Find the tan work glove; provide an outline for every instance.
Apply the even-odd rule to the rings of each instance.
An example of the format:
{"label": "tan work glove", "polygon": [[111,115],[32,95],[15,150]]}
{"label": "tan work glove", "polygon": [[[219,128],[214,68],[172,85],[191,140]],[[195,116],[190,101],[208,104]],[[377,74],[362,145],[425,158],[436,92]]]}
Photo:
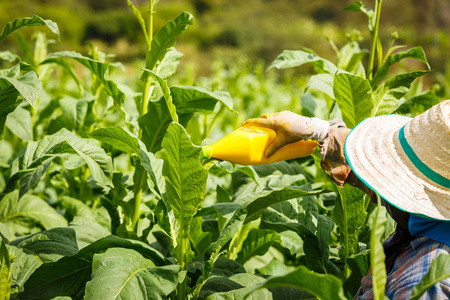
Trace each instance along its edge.
{"label": "tan work glove", "polygon": [[314,117],[314,118],[305,117],[294,113],[290,111],[284,111],[276,113],[264,114],[259,118],[250,119],[242,123],[242,126],[255,126],[269,128],[276,132],[276,139],[269,145],[264,156],[269,157],[275,153],[279,149],[285,145],[302,140],[314,140],[320,142],[324,140],[327,134],[329,126],[329,122]]}
{"label": "tan work glove", "polygon": [[346,160],[344,150],[344,146],[347,135],[350,131],[342,120],[338,119],[334,119],[329,122],[330,124],[326,138],[323,143],[319,144],[321,157],[321,166],[330,179],[338,185],[342,187],[346,182],[365,191],[361,185],[364,184],[354,175],[349,177],[351,169]]}

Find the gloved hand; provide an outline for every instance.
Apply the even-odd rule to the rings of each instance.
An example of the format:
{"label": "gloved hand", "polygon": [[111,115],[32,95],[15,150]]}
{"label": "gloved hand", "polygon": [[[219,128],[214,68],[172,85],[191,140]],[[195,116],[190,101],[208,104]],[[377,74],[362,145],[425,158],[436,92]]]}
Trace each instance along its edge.
{"label": "gloved hand", "polygon": [[302,140],[314,140],[320,142],[324,140],[327,134],[329,126],[329,122],[314,117],[314,118],[305,117],[294,113],[290,111],[282,111],[282,112],[267,114],[263,114],[260,118],[250,119],[242,123],[242,126],[255,126],[269,128],[276,132],[276,139],[269,145],[264,156],[269,157],[275,153],[279,149],[285,145]]}

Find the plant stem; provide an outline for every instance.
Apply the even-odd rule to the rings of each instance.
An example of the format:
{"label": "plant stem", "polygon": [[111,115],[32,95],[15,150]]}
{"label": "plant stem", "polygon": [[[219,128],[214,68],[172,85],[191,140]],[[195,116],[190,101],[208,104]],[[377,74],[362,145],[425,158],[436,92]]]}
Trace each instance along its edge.
{"label": "plant stem", "polygon": [[377,45],[378,37],[378,32],[380,17],[381,12],[382,0],[376,0],[375,17],[375,22],[372,33],[372,43],[370,56],[368,68],[367,73],[368,78],[370,81],[373,77],[373,71],[375,55]]}
{"label": "plant stem", "polygon": [[[144,88],[141,103],[140,116],[144,116],[147,112],[148,102],[150,98],[152,90],[151,86],[152,82],[152,78],[148,76],[145,77]],[[147,56],[148,56],[151,50],[151,45],[153,38],[153,24],[154,4],[154,0],[149,0],[149,21],[148,25],[149,27],[148,31],[147,46]]]}
{"label": "plant stem", "polygon": [[[145,170],[142,166],[139,159],[136,164],[135,172],[134,177],[135,191],[133,207],[133,212],[131,218],[131,229],[136,232],[137,228],[137,223],[139,219],[140,215],[140,207],[142,194],[142,190],[146,180],[147,174]],[[142,95],[140,113],[140,117],[146,114],[148,109],[148,103],[151,96],[153,90],[152,86],[152,82],[150,76],[145,76],[144,87]],[[150,56],[152,37],[153,39],[153,22],[154,4],[154,0],[149,0],[149,26],[147,44],[147,58],[149,54]],[[142,138],[142,129],[139,129],[139,138]]]}
{"label": "plant stem", "polygon": [[[183,271],[187,270],[188,260],[187,256],[189,251],[190,251],[189,247],[190,243],[189,238],[189,234],[186,234],[188,236],[186,238],[185,233],[183,233],[183,236],[181,240],[180,251],[181,254],[179,263],[181,267],[182,272]],[[186,299],[187,287],[187,278],[186,278],[182,281],[184,282],[179,282],[177,286],[177,298],[181,300],[182,299]]]}

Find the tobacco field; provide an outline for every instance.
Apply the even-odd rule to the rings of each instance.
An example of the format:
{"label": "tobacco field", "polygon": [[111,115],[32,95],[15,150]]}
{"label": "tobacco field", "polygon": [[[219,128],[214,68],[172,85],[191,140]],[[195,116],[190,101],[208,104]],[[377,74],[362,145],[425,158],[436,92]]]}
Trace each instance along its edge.
{"label": "tobacco field", "polygon": [[[157,30],[153,29],[154,11],[158,1],[149,0],[149,15],[142,12],[129,0],[125,0],[141,25],[147,53],[142,65],[136,67],[137,76],[124,76],[124,65],[88,42],[89,55],[70,50],[51,52],[48,44],[59,42],[60,32],[56,23],[36,15],[1,24],[0,47],[6,38],[14,38],[22,50],[18,54],[2,48],[0,56],[4,68],[0,70],[0,299],[351,299],[360,286],[360,280],[372,268],[375,299],[383,299],[386,274],[382,243],[395,229],[395,223],[380,204],[372,204],[363,192],[350,186],[338,189],[321,169],[318,150],[312,156],[268,165],[242,166],[216,160],[200,160],[201,145],[211,143],[240,126],[241,122],[264,113],[289,109],[303,115],[325,119],[342,118],[350,129],[367,117],[388,114],[417,115],[446,98],[445,87],[421,85],[421,77],[433,71],[421,46],[408,47],[397,45],[395,33],[389,41],[381,41],[378,34],[381,0],[374,1],[373,10],[360,2],[352,3],[343,14],[366,14],[373,47],[363,50],[355,39],[343,45],[332,44],[338,59],[331,61],[310,49],[285,50],[267,67],[239,61],[225,68],[219,61],[214,63],[213,74],[196,85],[187,85],[180,60],[188,58],[175,49],[176,39],[195,24],[193,14],[184,11]],[[449,275],[449,257],[441,257],[414,291],[415,300],[435,282]],[[21,33],[27,27],[34,27],[33,39],[25,38]],[[400,63],[413,60],[414,70],[405,70]],[[293,78],[288,71],[310,70]]]}

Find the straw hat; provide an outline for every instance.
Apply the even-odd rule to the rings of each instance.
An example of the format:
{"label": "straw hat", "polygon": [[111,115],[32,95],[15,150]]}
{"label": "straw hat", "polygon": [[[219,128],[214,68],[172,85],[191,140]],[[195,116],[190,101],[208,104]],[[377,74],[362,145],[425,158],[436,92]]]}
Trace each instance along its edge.
{"label": "straw hat", "polygon": [[369,118],[363,121],[352,130],[346,139],[345,148],[346,158],[355,174],[369,187],[390,203],[402,210],[435,219],[444,220],[450,220],[450,99],[440,103],[413,119],[408,117],[395,115],[388,115]]}

